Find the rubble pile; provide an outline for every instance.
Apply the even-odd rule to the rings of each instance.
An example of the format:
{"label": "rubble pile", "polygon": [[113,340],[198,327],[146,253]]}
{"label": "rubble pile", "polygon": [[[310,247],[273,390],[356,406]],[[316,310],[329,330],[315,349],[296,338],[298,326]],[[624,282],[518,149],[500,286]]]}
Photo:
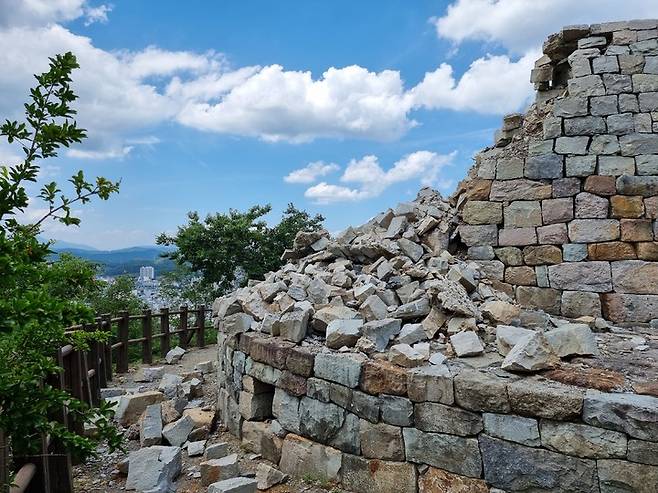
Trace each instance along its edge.
{"label": "rubble pile", "polygon": [[334,239],[325,231],[302,232],[297,235],[293,248],[283,254],[289,263],[260,282],[249,281],[248,286],[215,301],[213,308],[216,323],[226,337],[252,331],[272,335],[294,343],[362,354],[410,368],[430,363],[439,364],[452,357],[464,358],[499,352],[504,358],[502,369],[530,372],[555,367],[562,356],[596,354],[597,346],[589,326],[552,318],[540,311],[523,310],[488,277],[487,266],[473,261],[465,261],[450,253],[450,240],[457,226],[455,209],[434,190],[424,187],[413,202],[401,203],[357,228],[349,228]]}

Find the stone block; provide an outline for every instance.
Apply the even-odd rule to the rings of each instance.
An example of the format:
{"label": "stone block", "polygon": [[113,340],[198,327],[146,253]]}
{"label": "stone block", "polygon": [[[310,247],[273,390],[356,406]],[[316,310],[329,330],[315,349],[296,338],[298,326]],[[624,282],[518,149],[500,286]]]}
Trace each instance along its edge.
{"label": "stone block", "polygon": [[[600,116],[585,116],[583,117],[570,118],[564,120],[564,128],[566,136],[579,136],[588,135],[593,136],[593,135],[606,133],[606,124],[604,119]],[[605,96],[608,97],[616,97],[614,96]],[[550,177],[541,177],[544,178],[552,178]]]}
{"label": "stone block", "polygon": [[601,96],[606,94],[606,89],[603,83],[601,76],[597,75],[587,75],[589,76],[580,77],[568,80],[568,87],[569,95],[579,97]]}
{"label": "stone block", "polygon": [[498,244],[501,246],[521,246],[537,244],[537,238],[536,229],[533,227],[526,227],[522,228],[506,228],[499,230]]}
{"label": "stone block", "polygon": [[540,309],[552,314],[556,315],[560,313],[560,309],[561,299],[560,292],[556,289],[540,287],[520,286],[516,290],[516,299],[521,306]]}
{"label": "stone block", "polygon": [[611,73],[616,73],[620,70],[617,58],[616,56],[601,56],[592,58],[592,70],[594,74]]}
{"label": "stone block", "polygon": [[617,178],[616,187],[619,194],[626,195],[640,195],[644,197],[650,197],[658,195],[658,176],[630,176],[624,175]]}
{"label": "stone block", "polygon": [[115,420],[125,428],[137,422],[139,418],[142,414],[150,405],[159,403],[165,400],[164,393],[157,391],[149,391],[145,392],[120,396],[119,404],[115,416]]}
{"label": "stone block", "polygon": [[307,397],[301,397],[299,408],[300,424],[300,433],[305,436],[321,443],[327,443],[336,435],[342,426],[345,418],[345,411],[340,407],[332,403],[326,403]]}
{"label": "stone block", "polygon": [[469,247],[467,253],[468,258],[476,260],[493,260],[495,257],[494,249],[490,246],[476,246],[474,247]]}
{"label": "stone block", "polygon": [[568,97],[556,98],[553,113],[555,116],[567,118],[571,118],[579,116],[587,116],[589,111],[588,104],[588,97],[575,97],[571,95]]}
{"label": "stone block", "polygon": [[165,493],[176,490],[173,482],[181,472],[182,464],[181,447],[151,446],[130,453],[129,460],[128,475],[125,486],[126,490],[151,491],[158,493]]}
{"label": "stone block", "polygon": [[632,81],[631,76],[627,75],[619,74],[611,74],[607,73],[602,75],[602,77],[606,92],[607,95],[616,94],[627,93],[632,92]]}
{"label": "stone block", "polygon": [[625,261],[612,262],[612,278],[614,289],[618,293],[641,294],[658,294],[658,263],[639,260],[627,260]]}
{"label": "stone block", "polygon": [[566,175],[569,177],[585,177],[591,175],[595,172],[597,161],[596,156],[587,155],[585,156],[570,156],[566,157]]}
{"label": "stone block", "polygon": [[587,244],[580,244],[574,243],[572,244],[566,244],[562,245],[563,253],[563,260],[566,262],[578,262],[586,259],[588,254]]}
{"label": "stone block", "polygon": [[631,157],[613,156],[600,156],[598,162],[598,174],[612,176],[631,175],[635,175],[635,159]]}
{"label": "stone block", "polygon": [[601,428],[623,432],[634,438],[652,441],[658,441],[658,398],[644,395],[613,393],[605,393],[589,390],[585,395],[582,418],[584,422]]}
{"label": "stone block", "polygon": [[407,395],[407,372],[403,369],[387,361],[382,361],[370,360],[365,362],[362,368],[360,388],[364,391],[371,395],[386,394],[402,396]]}
{"label": "stone block", "polygon": [[490,436],[533,447],[539,447],[541,444],[538,423],[535,419],[511,415],[503,414],[483,413],[484,428],[485,432]]}
{"label": "stone block", "polygon": [[462,212],[462,217],[466,223],[473,225],[494,224],[502,223],[502,204],[498,202],[480,201],[467,201]]}
{"label": "stone block", "polygon": [[453,406],[449,406],[441,404],[428,402],[418,403],[414,406],[415,427],[423,431],[428,432],[448,433],[452,435],[467,436],[471,436],[476,435],[483,430],[483,423],[480,414],[465,411]]}
{"label": "stone block", "polygon": [[623,113],[624,112],[631,112],[635,113],[640,111],[639,107],[638,96],[631,94],[621,94],[617,97],[619,97],[619,111]]}
{"label": "stone block", "polygon": [[651,219],[621,219],[620,221],[621,241],[633,242],[652,241],[654,236],[653,231],[653,225]]}
{"label": "stone block", "polygon": [[454,403],[453,378],[448,368],[442,365],[436,366],[427,366],[413,369],[407,372],[407,387],[409,398],[415,402],[437,402],[450,405]]}
{"label": "stone block", "polygon": [[566,222],[574,218],[574,199],[570,198],[562,198],[543,200],[541,203],[541,211],[543,224],[550,224]]}
{"label": "stone block", "polygon": [[531,286],[536,286],[537,280],[535,271],[532,267],[524,266],[520,266],[518,267],[508,267],[505,271],[505,282],[516,285]]}
{"label": "stone block", "polygon": [[612,290],[612,280],[609,262],[595,261],[590,262],[566,263],[549,266],[549,274],[550,284],[552,288],[563,290],[578,291],[601,292],[607,292]]}
{"label": "stone block", "polygon": [[523,249],[523,255],[525,263],[529,266],[551,264],[557,264],[562,262],[562,251],[559,247],[551,245],[540,245],[536,246],[528,246]]}
{"label": "stone block", "polygon": [[568,177],[557,179],[552,181],[553,189],[552,196],[553,198],[568,197],[572,197],[579,193],[581,185],[581,180],[576,177]]}
{"label": "stone block", "polygon": [[210,484],[229,479],[234,478],[239,475],[239,467],[237,454],[232,454],[225,457],[217,459],[213,459],[206,461],[200,463],[201,480],[202,486],[209,486]]}
{"label": "stone block", "polygon": [[498,246],[498,229],[496,225],[459,225],[459,231],[460,237],[463,243],[468,246],[480,246],[485,245]]}
{"label": "stone block", "polygon": [[308,348],[300,347],[296,347],[291,349],[286,359],[286,368],[296,374],[307,377],[312,375],[314,364],[315,355],[313,351]]}
{"label": "stone block", "polygon": [[616,135],[597,135],[592,138],[588,153],[598,155],[609,155],[618,154],[620,151],[620,146],[618,138]]}
{"label": "stone block", "polygon": [[384,395],[380,395],[379,402],[381,413],[381,419],[386,423],[397,426],[412,426],[414,419],[414,410],[413,403],[408,399],[400,396]]}
{"label": "stone block", "polygon": [[404,461],[405,457],[404,443],[402,437],[402,428],[383,423],[374,424],[365,420],[361,420],[360,427],[360,434],[361,452],[364,457],[378,459],[398,461]]}
{"label": "stone block", "polygon": [[658,465],[658,442],[651,442],[632,439],[628,441],[627,459],[631,461],[645,464]]}
{"label": "stone block", "polygon": [[314,373],[317,377],[344,385],[348,387],[353,388],[358,386],[361,372],[361,366],[367,358],[362,355],[352,354],[320,353],[315,357]]}
{"label": "stone block", "polygon": [[596,461],[576,458],[541,449],[537,449],[496,439],[482,434],[479,439],[484,463],[484,476],[488,484],[507,491],[555,491],[593,493],[598,492],[598,483]]}
{"label": "stone block", "polygon": [[295,433],[300,433],[300,428],[299,405],[300,399],[289,394],[282,389],[276,388],[272,404],[272,413],[282,427],[288,431]]}
{"label": "stone block", "polygon": [[343,454],[343,468],[341,474],[341,485],[351,491],[387,493],[416,493],[416,469],[413,464],[402,462],[393,462],[374,459],[370,460],[347,454]]}
{"label": "stone block", "polygon": [[625,434],[618,432],[581,424],[542,420],[541,425],[541,438],[542,446],[554,451],[583,458],[593,458],[597,459],[608,458],[625,458],[627,449],[627,439]]}
{"label": "stone block", "polygon": [[636,254],[632,244],[619,241],[614,242],[598,243],[587,245],[589,260],[595,260],[608,261],[630,259],[636,259]]}
{"label": "stone block", "polygon": [[537,231],[538,243],[545,245],[560,245],[568,242],[569,241],[567,225],[563,223],[558,224],[554,224],[538,227]]}
{"label": "stone block", "polygon": [[490,491],[485,481],[457,475],[451,473],[437,468],[429,467],[425,473],[418,480],[419,493],[487,493]]}
{"label": "stone block", "polygon": [[162,439],[162,430],[163,426],[162,421],[162,408],[161,404],[152,404],[147,407],[140,419],[140,446],[142,448],[160,444]]}
{"label": "stone block", "polygon": [[518,180],[494,181],[491,186],[490,200],[503,202],[507,201],[524,200],[538,200],[551,198],[552,192],[552,187],[542,182],[522,179]]}
{"label": "stone block", "polygon": [[[600,96],[591,98],[590,103],[590,108],[591,114],[597,116],[601,116],[612,115],[618,113],[618,97],[614,95],[610,96]],[[603,131],[605,133],[605,126]]]}
{"label": "stone block", "polygon": [[584,191],[599,195],[606,196],[614,195],[617,191],[617,187],[615,182],[615,178],[611,176],[605,176],[593,175],[587,177],[584,184]]}
{"label": "stone block", "polygon": [[242,447],[251,452],[262,455],[262,457],[275,463],[280,460],[282,441],[279,437],[274,434],[271,424],[266,422],[258,422],[244,421],[242,428]]}
{"label": "stone block", "polygon": [[640,155],[635,158],[636,162],[636,166],[637,174],[642,176],[647,175],[658,175],[658,156],[654,155]]}
{"label": "stone block", "polygon": [[599,296],[595,293],[580,291],[565,291],[562,293],[561,306],[561,311],[562,315],[571,318],[578,318],[583,316],[600,317],[601,315],[601,302]]}
{"label": "stone block", "polygon": [[616,114],[608,116],[606,119],[608,129],[608,133],[618,136],[633,133],[635,130],[635,121],[633,113],[623,113],[621,114]]}
{"label": "stone block", "polygon": [[302,437],[292,434],[288,434],[283,442],[281,458],[279,465],[281,471],[292,476],[302,477],[306,475],[324,480],[335,481],[339,480],[343,454],[338,450],[311,441]]}
{"label": "stone block", "polygon": [[434,433],[425,433],[414,428],[405,428],[403,431],[407,461],[425,464],[466,476],[477,478],[481,477],[482,469],[481,458],[477,438],[465,438],[451,435]]}
{"label": "stone block", "polygon": [[612,241],[616,240],[620,238],[620,224],[618,220],[610,219],[575,219],[569,223],[568,230],[570,241],[576,243],[586,243]]}
{"label": "stone block", "polygon": [[500,260],[506,265],[518,266],[523,265],[522,250],[516,247],[505,247],[501,248],[496,248],[495,253],[496,257]]}
{"label": "stone block", "polygon": [[604,219],[608,217],[609,202],[606,198],[587,192],[580,192],[575,199],[575,217],[579,219]]}
{"label": "stone block", "polygon": [[620,137],[619,140],[622,156],[633,156],[651,154],[658,154],[658,135],[637,133],[635,134],[625,135]]}
{"label": "stone block", "polygon": [[579,137],[558,137],[555,141],[555,152],[558,154],[583,155],[587,154],[588,145],[589,145],[590,138],[586,136],[581,136]]}
{"label": "stone block", "polygon": [[501,180],[505,180],[521,178],[523,177],[524,163],[523,159],[515,157],[508,158],[510,159],[499,160],[496,165],[496,179]]}
{"label": "stone block", "polygon": [[642,242],[636,244],[637,256],[638,259],[650,261],[658,261],[658,242]]}
{"label": "stone block", "polygon": [[619,218],[638,218],[642,216],[644,212],[643,198],[641,196],[637,196],[615,195],[610,198],[610,201],[612,209],[612,217]]}
{"label": "stone block", "polygon": [[282,370],[286,368],[286,361],[294,345],[294,343],[275,338],[263,338],[253,337],[249,344],[249,356],[255,361],[269,365]]}
{"label": "stone block", "polygon": [[551,152],[546,154],[532,155],[526,158],[524,174],[526,178],[535,179],[551,179],[563,177],[563,156]]}
{"label": "stone block", "polygon": [[584,391],[579,388],[565,385],[548,380],[533,377],[511,382],[507,387],[511,407],[513,412],[521,415],[558,420],[568,420],[579,417],[583,408]]}
{"label": "stone block", "polygon": [[641,295],[608,293],[602,296],[602,307],[605,318],[614,322],[648,322],[658,317],[658,296],[654,295]]}
{"label": "stone block", "polygon": [[601,493],[629,492],[640,493],[653,493],[658,482],[658,467],[633,463],[621,460],[607,459],[597,461],[600,487]]}
{"label": "stone block", "polygon": [[454,382],[455,401],[461,407],[473,411],[501,412],[505,413],[510,411],[510,405],[507,396],[507,386],[508,380],[486,373],[475,370],[464,370],[455,377]]}

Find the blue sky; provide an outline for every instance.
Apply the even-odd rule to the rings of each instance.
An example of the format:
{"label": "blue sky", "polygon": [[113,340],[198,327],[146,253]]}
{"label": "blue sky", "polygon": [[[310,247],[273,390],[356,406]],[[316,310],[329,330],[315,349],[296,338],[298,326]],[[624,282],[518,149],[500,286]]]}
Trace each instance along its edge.
{"label": "blue sky", "polygon": [[[74,77],[74,86],[80,95],[79,120],[91,137],[79,148],[48,162],[43,177],[63,181],[75,170],[122,180],[121,193],[106,203],[95,202],[81,210],[82,227],[71,229],[49,224],[45,235],[107,249],[153,243],[158,232],[173,232],[191,209],[204,214],[271,202],[273,209],[270,220],[276,221],[288,202],[325,216],[330,232],[363,222],[381,210],[413,197],[421,185],[429,184],[448,194],[466,173],[477,150],[490,144],[503,114],[523,109],[533,97],[528,75],[544,38],[562,25],[634,17],[658,16],[658,7],[638,0],[623,2],[585,0],[575,7],[565,0],[519,2],[514,0],[402,1],[240,1],[138,1],[32,0],[28,2],[0,1],[0,64],[5,68],[0,76],[0,116],[20,117],[20,105],[31,83],[30,74],[45,69],[46,56],[69,49],[78,55],[82,67]],[[2,145],[0,159],[9,164],[18,151]],[[26,217],[38,217],[40,205],[34,201]]]}

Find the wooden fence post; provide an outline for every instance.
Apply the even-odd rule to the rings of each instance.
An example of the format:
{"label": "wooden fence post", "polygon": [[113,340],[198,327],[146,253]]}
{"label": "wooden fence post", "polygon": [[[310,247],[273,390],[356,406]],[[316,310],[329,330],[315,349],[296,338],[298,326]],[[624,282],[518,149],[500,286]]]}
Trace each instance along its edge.
{"label": "wooden fence post", "polygon": [[8,488],[9,470],[8,472],[9,465],[8,442],[5,436],[4,431],[0,429],[0,493],[7,493]]}
{"label": "wooden fence post", "polygon": [[103,331],[107,331],[110,335],[109,339],[104,345],[104,366],[106,378],[106,382],[110,382],[112,379],[112,329],[111,314],[104,314],[101,318],[101,326]]}
{"label": "wooden fence post", "polygon": [[[90,343],[90,349],[88,355],[89,365],[90,369],[94,371],[94,374],[90,380],[91,393],[94,399],[93,404],[97,406],[100,402],[101,375],[99,355],[100,342],[93,340]],[[91,330],[89,324],[84,324],[83,330],[87,331]]]}
{"label": "wooden fence post", "polygon": [[179,332],[179,344],[183,349],[187,349],[189,340],[188,333],[188,309],[187,305],[182,305],[180,307],[179,330],[182,332]]}
{"label": "wooden fence post", "polygon": [[117,356],[116,369],[117,373],[125,373],[128,371],[129,361],[129,356],[128,352],[129,346],[129,313],[126,311],[121,311],[119,315],[121,319],[118,324],[118,338],[121,345],[118,349]]}
{"label": "wooden fence post", "polygon": [[171,337],[169,329],[169,308],[160,308],[161,326],[161,356],[164,358],[169,351],[171,342]]}
{"label": "wooden fence post", "polygon": [[205,305],[197,305],[196,324],[197,347],[202,348],[205,346]]}
{"label": "wooden fence post", "polygon": [[142,326],[142,335],[144,339],[142,346],[142,362],[146,364],[152,364],[152,317],[150,308],[143,311]]}

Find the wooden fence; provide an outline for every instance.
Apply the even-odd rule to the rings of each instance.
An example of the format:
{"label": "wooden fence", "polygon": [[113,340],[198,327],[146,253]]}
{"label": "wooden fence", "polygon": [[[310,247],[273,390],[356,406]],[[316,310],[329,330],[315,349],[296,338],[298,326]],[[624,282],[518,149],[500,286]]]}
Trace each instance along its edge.
{"label": "wooden fence", "polygon": [[[70,327],[66,332],[100,330],[114,334],[108,342],[92,342],[89,351],[78,351],[71,344],[59,349],[55,356],[62,370],[59,375],[53,376],[47,383],[56,388],[65,389],[74,397],[96,407],[100,401],[100,390],[112,380],[113,372],[124,373],[128,371],[130,360],[130,346],[141,346],[141,361],[146,364],[152,364],[155,342],[159,345],[159,355],[164,357],[174,343],[183,348],[189,348],[194,338],[195,346],[205,347],[206,309],[203,305],[191,309],[184,305],[177,310],[162,308],[156,314],[149,309],[138,315],[130,315],[125,311],[114,317],[108,314],[97,317],[94,323]],[[6,438],[0,429],[0,493],[69,493],[73,491],[71,455],[60,444],[46,436],[42,437],[41,454],[34,456],[12,458],[13,467],[17,472],[9,489],[2,489],[9,476],[9,447]],[[69,411],[65,408],[52,417],[72,431],[83,434],[81,424],[69,420]],[[141,325],[140,337],[130,338],[131,323]]]}

